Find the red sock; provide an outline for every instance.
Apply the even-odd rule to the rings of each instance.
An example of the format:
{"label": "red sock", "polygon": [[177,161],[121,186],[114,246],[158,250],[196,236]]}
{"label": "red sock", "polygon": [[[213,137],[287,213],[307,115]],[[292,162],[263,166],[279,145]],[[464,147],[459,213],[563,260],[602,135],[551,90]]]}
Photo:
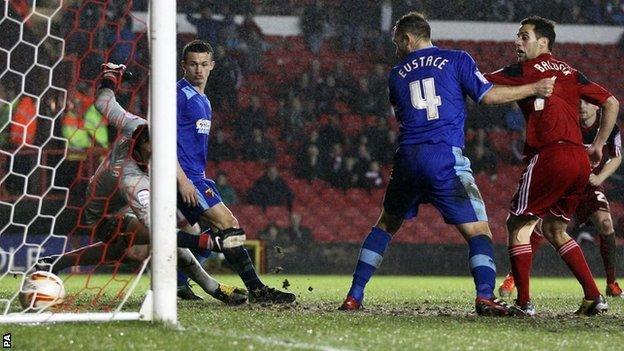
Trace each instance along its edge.
{"label": "red sock", "polygon": [[523,244],[519,245],[513,245],[508,248],[514,280],[518,293],[517,304],[521,306],[530,301],[530,274],[532,263],[532,253],[530,244]]}
{"label": "red sock", "polygon": [[537,251],[542,245],[544,238],[541,234],[538,234],[535,230],[530,237],[530,240],[531,250],[533,253]]}
{"label": "red sock", "polygon": [[203,249],[212,249],[209,247],[210,243],[210,238],[211,238],[210,234],[204,232],[204,233],[201,234],[200,233],[198,246]]}
{"label": "red sock", "polygon": [[600,252],[602,259],[606,275],[607,284],[611,284],[615,282],[616,268],[615,270],[616,263],[615,265],[616,250],[615,235],[616,234],[612,233],[607,235],[599,235],[600,241]]}
{"label": "red sock", "polygon": [[592,274],[588,266],[582,251],[576,242],[572,238],[570,240],[558,248],[558,252],[569,268],[582,286],[586,300],[594,300],[599,297],[600,293],[596,285]]}

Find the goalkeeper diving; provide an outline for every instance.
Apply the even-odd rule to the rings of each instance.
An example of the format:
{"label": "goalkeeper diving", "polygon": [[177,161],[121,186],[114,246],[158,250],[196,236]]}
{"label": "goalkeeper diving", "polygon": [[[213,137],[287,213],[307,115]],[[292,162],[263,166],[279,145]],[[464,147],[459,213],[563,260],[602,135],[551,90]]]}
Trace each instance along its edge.
{"label": "goalkeeper diving", "polygon": [[[80,224],[91,228],[93,237],[97,238],[98,242],[67,253],[40,258],[34,269],[56,273],[68,267],[123,263],[134,264],[141,263],[149,256],[150,198],[150,183],[148,171],[148,165],[151,154],[151,147],[148,126],[146,120],[123,109],[117,101],[114,92],[120,83],[126,66],[107,63],[102,65],[102,76],[95,103],[96,108],[119,131],[119,135],[89,182],[86,197],[86,201],[80,216]],[[229,305],[237,305],[247,302],[247,290],[219,283],[204,270],[189,249],[220,251],[223,240],[216,239],[207,232],[195,235],[181,229],[177,233],[179,243],[177,252],[179,269],[195,282],[209,295]]]}

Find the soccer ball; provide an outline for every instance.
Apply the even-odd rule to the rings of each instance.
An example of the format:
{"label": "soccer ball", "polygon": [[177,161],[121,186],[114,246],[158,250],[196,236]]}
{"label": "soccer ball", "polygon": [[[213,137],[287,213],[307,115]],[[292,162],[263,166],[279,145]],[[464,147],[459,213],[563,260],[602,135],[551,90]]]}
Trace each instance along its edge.
{"label": "soccer ball", "polygon": [[62,280],[54,274],[46,271],[37,271],[28,275],[24,281],[20,290],[19,299],[23,308],[33,311],[38,311],[63,303],[65,296],[65,290]]}

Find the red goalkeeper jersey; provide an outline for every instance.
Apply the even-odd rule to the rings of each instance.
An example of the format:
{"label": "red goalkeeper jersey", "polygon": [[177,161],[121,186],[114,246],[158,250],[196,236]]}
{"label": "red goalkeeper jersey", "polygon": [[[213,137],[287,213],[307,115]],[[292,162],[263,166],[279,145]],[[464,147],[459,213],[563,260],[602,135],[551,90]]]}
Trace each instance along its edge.
{"label": "red goalkeeper jersey", "polygon": [[549,52],[527,61],[510,65],[492,73],[486,74],[486,78],[495,84],[516,86],[535,82],[543,78],[556,77],[553,94],[547,99],[532,97],[517,101],[526,119],[526,140],[524,154],[528,156],[535,154],[541,149],[550,145],[561,143],[573,144],[583,146],[583,141],[579,119],[579,107],[581,98],[596,105],[602,105],[611,95],[608,91],[599,85],[590,81],[580,72],[571,67],[565,62],[555,59]]}

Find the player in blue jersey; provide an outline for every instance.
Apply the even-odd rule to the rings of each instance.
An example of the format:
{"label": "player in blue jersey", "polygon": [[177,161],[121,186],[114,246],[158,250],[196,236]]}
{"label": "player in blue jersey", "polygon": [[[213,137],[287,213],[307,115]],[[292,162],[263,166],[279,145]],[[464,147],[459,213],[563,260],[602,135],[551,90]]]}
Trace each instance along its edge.
{"label": "player in blue jersey", "polygon": [[177,82],[177,143],[178,165],[177,173],[178,193],[178,207],[192,226],[198,222],[203,229],[211,229],[214,234],[214,239],[228,262],[240,276],[249,291],[249,302],[291,303],[297,298],[294,294],[280,291],[263,284],[257,274],[244,244],[246,238],[245,233],[232,213],[223,203],[214,181],[206,178],[205,173],[208,156],[208,139],[212,121],[212,111],[210,103],[204,92],[209,75],[215,64],[213,48],[209,44],[198,39],[187,44],[183,50],[181,63],[184,73],[184,78]]}
{"label": "player in blue jersey", "polygon": [[430,26],[421,14],[412,11],[397,21],[392,38],[402,62],[391,70],[389,77],[389,98],[400,126],[399,145],[395,155],[393,171],[386,192],[380,217],[364,241],[358,259],[352,284],[341,310],[358,310],[362,304],[365,286],[382,261],[383,255],[392,237],[400,228],[404,220],[417,216],[419,204],[430,203],[436,207],[446,222],[455,226],[468,243],[470,269],[476,285],[476,312],[480,315],[506,315],[523,314],[521,311],[494,297],[495,273],[491,236],[484,205],[471,171],[469,161],[462,153],[464,142],[464,122],[466,117],[465,96],[469,95],[474,101],[487,104],[505,103],[534,95],[549,96],[552,92],[553,81],[549,79],[517,87],[499,86],[489,83],[479,71],[473,59],[464,51],[446,50],[433,46],[430,37]]}

